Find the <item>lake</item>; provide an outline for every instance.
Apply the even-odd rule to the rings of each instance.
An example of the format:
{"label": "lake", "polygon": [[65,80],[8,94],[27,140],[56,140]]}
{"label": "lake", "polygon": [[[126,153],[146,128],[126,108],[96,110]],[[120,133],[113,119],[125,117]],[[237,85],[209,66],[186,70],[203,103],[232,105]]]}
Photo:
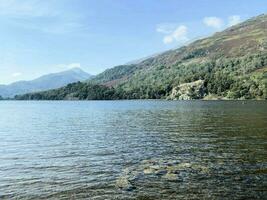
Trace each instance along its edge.
{"label": "lake", "polygon": [[0,101],[0,199],[171,199],[262,199],[267,197],[267,101],[148,101],[17,101]]}

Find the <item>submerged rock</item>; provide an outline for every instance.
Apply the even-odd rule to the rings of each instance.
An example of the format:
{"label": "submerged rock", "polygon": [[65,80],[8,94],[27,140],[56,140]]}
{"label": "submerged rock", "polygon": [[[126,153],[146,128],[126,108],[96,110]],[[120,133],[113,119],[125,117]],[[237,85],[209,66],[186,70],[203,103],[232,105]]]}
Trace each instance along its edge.
{"label": "submerged rock", "polygon": [[145,168],[143,171],[144,174],[151,174],[155,173],[155,170],[151,168]]}
{"label": "submerged rock", "polygon": [[119,178],[116,182],[116,187],[117,187],[124,190],[132,190],[134,188],[132,184],[130,182],[127,177],[119,177]]}
{"label": "submerged rock", "polygon": [[149,168],[152,168],[154,170],[159,170],[163,167],[162,166],[158,165],[153,165]]}
{"label": "submerged rock", "polygon": [[124,169],[121,175],[116,182],[116,186],[121,189],[126,190],[130,190],[135,189],[134,185],[139,186],[138,182],[140,179],[141,183],[144,179],[162,178],[166,181],[184,181],[193,176],[199,175],[202,176],[209,174],[209,168],[201,163],[191,162],[181,162],[177,160],[167,159],[155,159],[151,160],[146,160],[142,161],[139,165],[134,165]]}
{"label": "submerged rock", "polygon": [[159,176],[162,175],[166,174],[167,172],[167,170],[163,169],[159,169],[161,170],[158,170],[154,173]]}
{"label": "submerged rock", "polygon": [[191,163],[181,163],[177,165],[177,168],[182,169],[190,168],[192,165]]}
{"label": "submerged rock", "polygon": [[163,176],[163,178],[168,180],[171,181],[176,181],[180,179],[178,175],[178,174],[168,172],[168,173]]}

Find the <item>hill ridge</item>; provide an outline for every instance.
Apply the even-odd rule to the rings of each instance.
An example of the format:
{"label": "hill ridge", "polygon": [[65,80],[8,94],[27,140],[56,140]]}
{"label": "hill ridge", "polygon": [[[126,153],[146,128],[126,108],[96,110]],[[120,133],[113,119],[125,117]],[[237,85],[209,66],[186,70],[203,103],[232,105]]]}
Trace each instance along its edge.
{"label": "hill ridge", "polygon": [[46,74],[32,80],[27,81],[23,80],[14,82],[10,84],[4,85],[0,85],[0,95],[3,97],[12,97],[16,95],[32,92],[43,91],[45,90],[59,88],[71,83],[79,81],[84,81],[89,79],[89,78],[93,76],[85,72],[79,68],[73,68],[71,69],[55,73]]}
{"label": "hill ridge", "polygon": [[[178,99],[182,96],[187,99],[204,98],[207,96],[214,96],[222,98],[235,99],[267,99],[267,76],[265,70],[260,70],[267,66],[267,15],[265,14],[250,19],[239,24],[228,28],[209,37],[197,40],[186,46],[176,49],[167,51],[154,57],[151,57],[136,64],[116,66],[101,73],[80,87],[85,87],[97,84],[105,86],[117,95],[109,98],[136,99],[150,99],[169,98]],[[183,85],[183,92],[179,90],[182,84],[188,83],[192,83],[199,80],[204,85],[197,88],[203,88],[202,95],[197,94],[196,88],[189,86],[194,84]],[[72,96],[77,96],[80,98],[78,90]],[[173,92],[177,90],[177,95]]]}

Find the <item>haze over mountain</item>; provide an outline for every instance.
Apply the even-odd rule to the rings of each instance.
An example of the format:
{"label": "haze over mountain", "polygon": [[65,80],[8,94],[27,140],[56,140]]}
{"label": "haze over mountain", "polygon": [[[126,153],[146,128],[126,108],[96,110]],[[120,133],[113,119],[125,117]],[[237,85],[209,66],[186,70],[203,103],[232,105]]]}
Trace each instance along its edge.
{"label": "haze over mountain", "polygon": [[168,51],[133,64],[117,66],[107,70],[91,79],[88,83],[82,83],[72,84],[57,90],[25,95],[18,99],[156,99],[160,98],[177,99],[200,99],[210,97],[233,99],[267,99],[267,15],[260,15],[237,25],[231,27],[210,37],[198,40],[184,47]]}
{"label": "haze over mountain", "polygon": [[5,97],[13,97],[13,96],[32,92],[36,92],[46,90],[59,88],[64,86],[70,83],[81,81],[84,81],[89,79],[93,76],[80,69],[81,68],[72,68],[72,69],[64,71],[57,73],[53,73],[45,75],[30,81],[20,81],[12,83],[8,85],[0,85],[0,96]]}

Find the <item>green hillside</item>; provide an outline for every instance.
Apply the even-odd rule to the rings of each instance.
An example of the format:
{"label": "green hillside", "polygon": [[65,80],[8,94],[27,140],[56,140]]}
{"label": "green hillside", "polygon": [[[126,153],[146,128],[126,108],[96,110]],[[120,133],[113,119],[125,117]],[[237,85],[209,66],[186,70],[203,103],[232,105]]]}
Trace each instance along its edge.
{"label": "green hillside", "polygon": [[[87,83],[81,83],[80,87],[98,84],[110,91],[114,93],[109,99],[144,99],[148,98],[155,99],[161,98],[168,99],[200,99],[207,98],[248,99],[267,99],[267,15],[261,15],[229,28],[222,32],[217,33],[210,37],[196,41],[189,45],[175,50],[171,50],[161,54],[144,60],[136,64],[118,66],[107,70],[95,77]],[[35,98],[30,98],[32,94],[18,97],[21,99],[37,99]],[[67,94],[57,99],[68,99],[73,95]],[[59,90],[55,90],[49,93],[55,93]],[[75,93],[80,93],[78,88]],[[46,99],[52,99],[48,95]],[[78,99],[84,99],[82,96]]]}

